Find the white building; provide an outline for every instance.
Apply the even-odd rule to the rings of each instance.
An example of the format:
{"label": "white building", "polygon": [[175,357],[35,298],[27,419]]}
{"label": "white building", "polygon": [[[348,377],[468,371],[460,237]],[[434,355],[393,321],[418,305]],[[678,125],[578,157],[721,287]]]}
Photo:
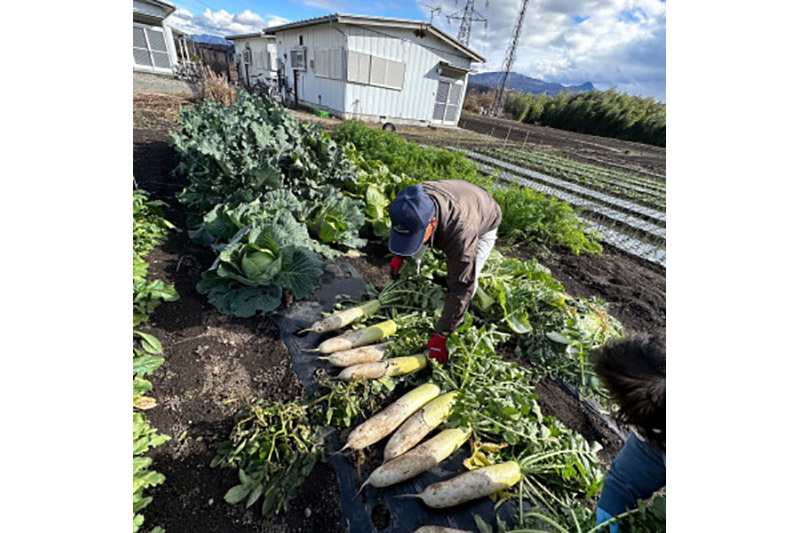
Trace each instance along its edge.
{"label": "white building", "polygon": [[[410,20],[366,16],[334,14],[264,29],[264,36],[241,36],[227,37],[236,43],[237,56],[247,42],[252,50],[256,50],[254,40],[264,41],[263,49],[267,50],[265,65],[291,88],[298,103],[316,109],[326,110],[337,117],[415,125],[454,125],[458,123],[469,74],[473,62],[485,63],[483,58],[429,23]],[[269,38],[274,37],[275,56],[270,54]]]}
{"label": "white building", "polygon": [[265,81],[277,79],[278,66],[275,36],[262,32],[225,37],[234,43],[235,55],[239,79],[248,85],[252,85],[257,78]]}
{"label": "white building", "polygon": [[137,71],[169,75],[173,75],[173,68],[178,62],[172,31],[170,27],[165,23],[165,19],[177,8],[171,4],[161,0],[133,0],[133,69]]}

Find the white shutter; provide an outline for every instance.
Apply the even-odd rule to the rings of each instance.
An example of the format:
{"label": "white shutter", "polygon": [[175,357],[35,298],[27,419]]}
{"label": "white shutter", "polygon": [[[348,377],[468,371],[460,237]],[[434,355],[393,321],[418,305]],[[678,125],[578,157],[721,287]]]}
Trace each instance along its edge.
{"label": "white shutter", "polygon": [[329,73],[331,78],[341,80],[342,78],[342,48],[335,48],[330,50],[329,51]]}
{"label": "white shutter", "polygon": [[369,83],[372,85],[381,86],[385,86],[386,82],[387,60],[383,58],[375,56],[372,56]]}
{"label": "white shutter", "polygon": [[365,84],[369,84],[371,56],[370,55],[348,50],[347,81]]}
{"label": "white shutter", "polygon": [[359,54],[359,82],[365,84],[369,84],[369,77],[371,60],[371,56],[367,54]]}
{"label": "white shutter", "polygon": [[329,50],[315,49],[315,59],[314,70],[315,76],[320,77],[330,77],[329,60]]}
{"label": "white shutter", "polygon": [[393,61],[388,61],[387,68],[386,86],[395,89],[402,89],[404,85],[405,63]]}

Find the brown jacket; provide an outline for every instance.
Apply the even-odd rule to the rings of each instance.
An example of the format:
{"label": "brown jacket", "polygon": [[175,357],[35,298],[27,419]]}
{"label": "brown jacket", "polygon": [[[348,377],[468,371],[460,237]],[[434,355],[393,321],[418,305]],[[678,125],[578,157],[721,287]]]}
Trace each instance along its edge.
{"label": "brown jacket", "polygon": [[477,282],[476,275],[476,261],[478,240],[482,235],[499,227],[502,219],[501,209],[488,192],[480,187],[462,180],[440,180],[421,183],[422,188],[433,200],[436,207],[436,227],[428,244],[432,247],[442,250],[447,257],[447,280],[448,290],[441,316],[435,328],[437,333],[444,336],[450,335],[464,318],[472,297],[474,287]]}

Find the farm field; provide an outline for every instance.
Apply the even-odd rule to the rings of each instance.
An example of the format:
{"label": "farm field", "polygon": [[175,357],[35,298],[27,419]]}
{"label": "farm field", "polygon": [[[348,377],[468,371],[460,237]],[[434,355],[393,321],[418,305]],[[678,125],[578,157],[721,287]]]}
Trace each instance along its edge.
{"label": "farm field", "polygon": [[[171,439],[151,452],[154,470],[165,474],[166,482],[150,490],[154,499],[146,509],[147,527],[162,526],[167,532],[190,531],[344,531],[335,471],[328,463],[317,463],[286,512],[264,520],[256,506],[249,509],[224,502],[225,493],[238,482],[235,470],[209,467],[220,444],[230,436],[235,413],[254,397],[274,401],[300,398],[304,387],[293,370],[290,357],[272,317],[235,318],[220,313],[195,287],[214,260],[216,254],[189,239],[186,207],[174,198],[188,183],[170,174],[181,160],[168,141],[167,132],[175,127],[178,106],[192,104],[177,98],[134,95],[134,176],[139,187],[168,204],[164,214],[178,229],[150,254],[150,275],[176,287],[181,299],[158,306],[143,330],[161,339],[166,363],[149,377],[158,406],[146,412],[152,426]],[[662,265],[608,246],[602,255],[577,256],[558,248],[535,258],[548,267],[570,295],[589,298],[598,296],[609,304],[609,311],[629,331],[659,330],[665,327],[665,270]],[[598,441],[605,448],[599,457],[606,467],[621,443],[620,438],[552,381],[546,379],[535,386],[544,415],[552,415],[590,441]],[[611,140],[605,148],[602,139],[560,132],[559,156],[566,157],[571,142],[587,161],[586,146],[591,143],[595,165],[600,160],[611,170],[656,174],[664,169],[644,156],[630,166],[627,158],[638,149],[621,147],[626,144]],[[379,290],[389,285],[388,264],[391,257],[381,241],[371,240],[358,256],[347,258],[365,281]],[[440,130],[428,131],[439,138],[424,137],[424,132],[400,129],[398,133],[428,144],[452,144]],[[507,257],[532,258],[536,253],[524,246],[501,250]],[[479,147],[484,134],[452,131],[447,134],[468,136]],[[511,352],[503,357],[526,364]],[[324,127],[333,128],[337,121],[329,121]],[[302,120],[306,115],[299,111],[294,115]],[[532,133],[526,143],[536,142]],[[646,188],[641,182],[632,187]]]}

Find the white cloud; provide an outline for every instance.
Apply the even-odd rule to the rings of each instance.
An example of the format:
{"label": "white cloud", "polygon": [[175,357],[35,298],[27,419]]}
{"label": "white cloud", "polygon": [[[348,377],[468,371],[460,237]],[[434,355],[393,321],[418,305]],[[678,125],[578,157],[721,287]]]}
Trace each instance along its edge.
{"label": "white cloud", "polygon": [[222,9],[215,12],[207,8],[201,15],[195,15],[185,9],[178,9],[168,18],[168,23],[174,27],[190,34],[205,34],[223,37],[233,35],[259,32],[266,27],[288,23],[288,19],[269,14],[266,19],[260,15],[248,10],[242,12],[238,14],[232,14]]}
{"label": "white cloud", "polygon": [[[618,90],[641,96],[651,96],[665,102],[666,80],[666,4],[660,0],[531,0],[528,5],[513,69],[517,72],[547,81],[571,85],[591,81],[601,91],[616,86]],[[473,23],[470,47],[488,60],[481,70],[497,70],[501,68],[520,7],[520,0],[490,0],[488,7],[482,2],[476,2],[476,7],[488,20],[488,29],[484,30],[482,23]],[[445,16],[455,11],[457,7],[434,18],[434,24],[456,37],[459,20],[447,25]],[[422,2],[418,2],[423,13],[430,13]]]}

